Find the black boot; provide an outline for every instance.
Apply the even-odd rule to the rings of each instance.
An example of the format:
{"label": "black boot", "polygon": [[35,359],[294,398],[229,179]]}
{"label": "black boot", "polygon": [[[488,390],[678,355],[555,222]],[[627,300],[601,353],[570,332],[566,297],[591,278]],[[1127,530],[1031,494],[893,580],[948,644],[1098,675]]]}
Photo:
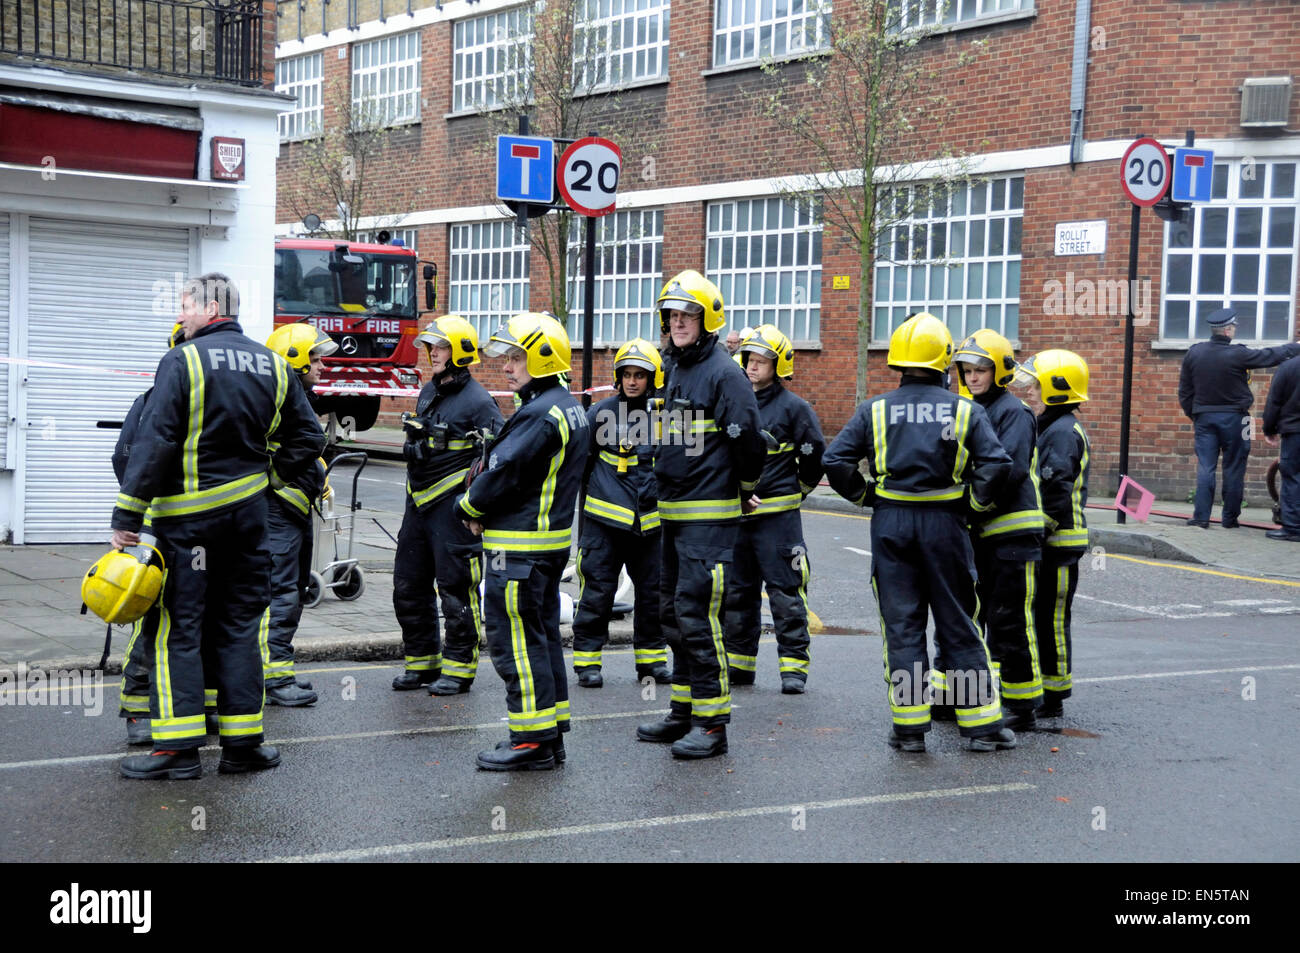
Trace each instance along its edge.
{"label": "black boot", "polygon": [[1003,708],[1003,726],[1018,733],[1035,731],[1037,726],[1037,718],[1034,709],[1020,710],[1010,710]]}
{"label": "black boot", "polygon": [[219,769],[219,773],[243,773],[248,771],[270,769],[279,765],[281,760],[277,747],[266,745],[255,746],[223,747]]}
{"label": "black boot", "polygon": [[675,742],[685,736],[691,730],[691,719],[689,715],[678,716],[670,712],[665,718],[659,721],[641,724],[637,728],[636,733],[639,740],[650,742],[667,743]]}
{"label": "black boot", "polygon": [[924,735],[901,735],[894,729],[886,740],[890,747],[908,753],[924,753],[926,749]]}
{"label": "black boot", "polygon": [[638,681],[648,677],[652,678],[657,684],[671,684],[671,672],[667,664],[661,662],[652,666],[638,667],[637,672]]}
{"label": "black boot", "polygon": [[603,675],[599,666],[587,666],[577,670],[577,682],[580,687],[589,688],[599,688],[603,686]]}
{"label": "black boot", "polygon": [[1050,695],[1045,695],[1042,707],[1038,709],[1037,716],[1043,718],[1057,718],[1063,716],[1063,699],[1058,698]]}
{"label": "black boot", "polygon": [[394,691],[409,691],[434,682],[440,675],[440,671],[436,669],[423,671],[405,671],[400,675],[394,678],[392,685]]}
{"label": "black boot", "polygon": [[994,734],[968,739],[968,751],[987,752],[1015,748],[1017,744],[1016,737],[1013,731],[1004,727]]}
{"label": "black boot", "polygon": [[265,690],[265,700],[267,704],[288,707],[296,707],[312,705],[319,699],[315,692],[303,689],[294,682],[289,682],[284,684],[273,686],[268,686]]}
{"label": "black boot", "polygon": [[671,751],[673,757],[684,759],[704,759],[724,754],[728,751],[726,725],[718,725],[708,728],[698,726],[694,727],[680,740],[673,744]]}
{"label": "black boot", "polygon": [[732,667],[729,670],[728,680],[732,686],[751,686],[755,684],[756,673],[752,671],[743,670]]}
{"label": "black boot", "polygon": [[794,676],[784,675],[781,680],[783,685],[781,690],[783,694],[801,694],[805,693],[805,680]]}
{"label": "black boot", "polygon": [[426,688],[430,695],[447,696],[469,692],[472,683],[446,675],[442,675]]}
{"label": "black boot", "polygon": [[552,754],[552,741],[534,742],[514,744],[508,741],[492,749],[480,752],[475,763],[480,770],[499,771],[553,770],[557,762]]}
{"label": "black boot", "polygon": [[297,679],[296,683],[299,688],[310,691],[314,688],[311,682],[304,679]]}
{"label": "black boot", "polygon": [[187,749],[180,751],[156,751],[149,755],[127,758],[120,763],[120,772],[123,777],[135,779],[196,779],[201,777],[202,771],[198,749]]}
{"label": "black boot", "polygon": [[150,719],[141,717],[130,717],[126,719],[127,737],[128,746],[137,746],[150,744],[152,740],[151,724]]}

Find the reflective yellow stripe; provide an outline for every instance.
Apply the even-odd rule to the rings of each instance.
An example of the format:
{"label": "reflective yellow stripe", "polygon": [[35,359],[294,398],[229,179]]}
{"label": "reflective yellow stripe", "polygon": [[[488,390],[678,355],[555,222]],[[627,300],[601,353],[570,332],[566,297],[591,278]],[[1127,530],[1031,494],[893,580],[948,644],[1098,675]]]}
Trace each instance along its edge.
{"label": "reflective yellow stripe", "polygon": [[1032,681],[1020,683],[1001,682],[1001,693],[1003,698],[1018,700],[1028,700],[1042,696],[1042,687],[1041,678]]}
{"label": "reflective yellow stripe", "polygon": [[[473,440],[465,439],[449,439],[446,444],[446,450],[462,450],[473,449],[476,445]],[[431,447],[432,445],[432,438],[429,438]]]}
{"label": "reflective yellow stripe", "polygon": [[1045,525],[1044,517],[1041,511],[1035,510],[1022,510],[999,515],[990,519],[981,525],[979,533],[980,538],[1004,534],[1042,531]]}
{"label": "reflective yellow stripe", "polygon": [[[509,712],[509,723],[512,730],[532,730],[554,726],[555,714],[553,706],[542,713],[537,710],[533,675],[528,657],[524,624],[519,611],[518,600],[519,580],[509,580],[506,584],[504,595],[506,613],[510,628],[512,652],[521,695],[521,713]],[[541,723],[529,723],[539,719]]]}
{"label": "reflective yellow stripe", "polygon": [[441,667],[441,653],[437,654],[424,656],[405,656],[404,663],[405,672],[415,672],[432,671]]}
{"label": "reflective yellow stripe", "polygon": [[147,510],[149,505],[148,501],[132,497],[124,493],[119,492],[116,499],[115,504],[118,508],[132,512],[143,513]]}
{"label": "reflective yellow stripe", "polygon": [[120,708],[125,711],[135,714],[142,714],[147,715],[149,711],[149,700],[148,696],[141,696],[126,694],[120,695]]}
{"label": "reflective yellow stripe", "polygon": [[483,543],[485,550],[512,552],[537,552],[566,551],[571,547],[572,537],[571,528],[557,530],[540,531],[508,530],[484,530]]}
{"label": "reflective yellow stripe", "polygon": [[648,532],[660,528],[661,524],[660,516],[657,510],[641,514],[640,518],[641,528],[643,532]]}
{"label": "reflective yellow stripe", "polygon": [[268,448],[270,445],[270,436],[277,431],[279,427],[283,402],[287,394],[288,378],[288,363],[282,359],[273,361],[276,380],[276,391],[273,416],[267,432]]}
{"label": "reflective yellow stripe", "polygon": [[192,738],[201,738],[206,736],[205,718],[203,714],[189,716],[156,718],[151,721],[152,738],[155,742],[173,740],[184,740]]}
{"label": "reflective yellow stripe", "polygon": [[634,648],[634,659],[636,664],[641,665],[667,661],[667,650],[662,648],[660,649],[648,649]]}
{"label": "reflective yellow stripe", "polygon": [[204,512],[239,502],[257,495],[269,485],[268,473],[258,472],[203,490],[184,493],[166,497],[156,497],[151,504],[151,509],[157,519],[176,517]]}
{"label": "reflective yellow stripe", "polygon": [[685,685],[674,683],[670,685],[671,691],[671,702],[676,704],[689,705],[691,702],[691,690],[689,685]]}
{"label": "reflective yellow stripe", "polygon": [[1037,569],[1037,562],[1026,562],[1024,569],[1025,573],[1025,600],[1023,608],[1023,614],[1031,666],[1031,677],[1041,685],[1041,668],[1037,636],[1034,604],[1036,599]]}
{"label": "reflective yellow stripe", "polygon": [[430,486],[419,490],[412,489],[409,479],[406,484],[407,491],[418,508],[433,502],[461,485],[469,471],[468,466],[451,474],[439,480]]}
{"label": "reflective yellow stripe", "polygon": [[219,734],[221,738],[240,737],[263,734],[262,712],[249,714],[229,715],[219,714],[218,718]]}
{"label": "reflective yellow stripe", "polygon": [[953,483],[958,484],[962,482],[962,476],[969,458],[969,451],[966,445],[969,428],[972,404],[968,401],[958,400],[954,424],[954,437],[957,447],[952,474]]}
{"label": "reflective yellow stripe", "polygon": [[557,700],[555,708],[557,722],[563,724],[567,723],[571,720],[569,704],[568,700],[559,701]]}
{"label": "reflective yellow stripe", "polygon": [[508,727],[513,732],[532,732],[552,729],[557,726],[557,712],[554,706],[541,711],[521,713],[508,712]]}
{"label": "reflective yellow stripe", "polygon": [[888,490],[877,484],[876,496],[880,498],[902,501],[947,501],[960,499],[965,494],[965,487],[961,485],[932,490],[916,491]]}
{"label": "reflective yellow stripe", "polygon": [[799,509],[803,498],[800,493],[786,495],[764,497],[760,506],[749,515],[763,515]]}
{"label": "reflective yellow stripe", "polygon": [[730,500],[696,500],[674,501],[660,500],[658,506],[661,518],[665,520],[698,520],[738,518],[741,514],[740,501],[738,497]]}
{"label": "reflective yellow stripe", "polygon": [[[155,665],[152,683],[157,692],[159,700],[159,717],[168,718],[174,714],[170,668],[168,658],[168,642],[171,626],[171,620],[165,599],[159,599],[160,612],[158,633],[155,643]],[[170,570],[164,569],[162,592],[166,593],[166,584]]]}
{"label": "reflective yellow stripe", "polygon": [[634,453],[624,456],[605,450],[601,450],[599,454],[599,460],[617,468],[621,465],[632,466],[639,465],[639,457]]}
{"label": "reflective yellow stripe", "polygon": [[889,474],[887,462],[887,442],[886,401],[882,398],[873,402],[871,406],[874,448],[874,471],[878,487],[883,484]]}
{"label": "reflective yellow stripe", "polygon": [[467,680],[473,680],[477,673],[477,659],[472,663],[461,662],[451,659],[444,659],[441,668],[442,675]]}
{"label": "reflective yellow stripe", "polygon": [[991,704],[976,708],[955,708],[956,716],[959,727],[971,728],[983,726],[999,720],[1002,715],[1001,703],[996,694]]}
{"label": "reflective yellow stripe", "polygon": [[482,607],[481,609],[479,587],[482,577],[482,558],[478,555],[473,555],[470,560],[470,568],[471,584],[469,592],[469,598],[472,621],[475,633],[472,649],[472,657],[469,667],[471,671],[470,678],[476,673],[479,659],[480,645],[483,638]]}
{"label": "reflective yellow stripe", "polygon": [[539,503],[537,525],[538,532],[544,532],[550,529],[550,512],[554,497],[558,472],[565,459],[565,451],[570,435],[569,425],[562,411],[557,407],[552,406],[547,414],[557,421],[557,428],[561,438],[561,447],[551,458],[547,476],[542,485]]}
{"label": "reflective yellow stripe", "polygon": [[767,450],[768,455],[773,455],[790,452],[793,452],[795,446],[791,443],[783,443],[774,448],[769,447]]}
{"label": "reflective yellow stripe", "polygon": [[310,510],[310,502],[305,492],[292,485],[285,485],[272,490],[278,497],[302,513],[307,514]]}
{"label": "reflective yellow stripe", "polygon": [[731,709],[730,694],[711,698],[697,699],[691,698],[692,717],[709,718],[729,714]]}
{"label": "reflective yellow stripe", "polygon": [[1079,465],[1079,474],[1073,484],[1071,497],[1072,503],[1073,526],[1082,528],[1086,526],[1082,505],[1082,484],[1089,464],[1090,450],[1088,439],[1080,424],[1076,422],[1073,427],[1073,431],[1079,436],[1083,446],[1083,450]]}
{"label": "reflective yellow stripe", "polygon": [[[689,418],[689,431],[693,434],[719,432],[715,419],[701,419]],[[683,434],[681,426],[682,422],[680,418],[669,414],[669,434]]]}
{"label": "reflective yellow stripe", "polygon": [[725,648],[721,615],[722,603],[725,590],[725,563],[716,563],[710,573],[712,582],[711,595],[708,612],[708,619],[717,662],[719,667],[720,697],[711,699],[696,699],[692,696],[692,714],[699,717],[705,717],[730,713],[730,691],[727,653]]}
{"label": "reflective yellow stripe", "polygon": [[1060,529],[1046,539],[1046,546],[1069,548],[1086,548],[1089,540],[1089,530],[1085,527],[1069,529]]}
{"label": "reflective yellow stripe", "polygon": [[185,492],[196,492],[198,488],[198,476],[197,449],[203,426],[205,393],[205,380],[202,365],[196,345],[190,344],[182,348],[189,377],[189,414],[187,435],[183,448],[182,462],[183,488]]}
{"label": "reflective yellow stripe", "polygon": [[584,503],[583,510],[587,513],[615,521],[623,525],[632,526],[636,518],[636,514],[630,509],[588,495]]}
{"label": "reflective yellow stripe", "polygon": [[468,490],[458,505],[472,518],[476,519],[483,516],[483,512],[479,510],[470,503],[469,496]]}
{"label": "reflective yellow stripe", "polygon": [[1043,682],[1045,689],[1063,690],[1069,687],[1070,672],[1065,629],[1065,614],[1067,606],[1069,583],[1069,566],[1059,566],[1056,571],[1056,585],[1053,620],[1053,632],[1056,658],[1056,670],[1052,676],[1043,673]]}
{"label": "reflective yellow stripe", "polygon": [[727,660],[730,667],[749,672],[757,672],[757,657],[741,655],[736,653],[727,652]]}
{"label": "reflective yellow stripe", "polygon": [[790,657],[779,657],[779,673],[808,674],[810,664],[809,660]]}
{"label": "reflective yellow stripe", "polygon": [[574,654],[574,667],[579,668],[595,666],[600,667],[602,663],[602,650],[597,650],[593,652],[577,651],[575,649]]}

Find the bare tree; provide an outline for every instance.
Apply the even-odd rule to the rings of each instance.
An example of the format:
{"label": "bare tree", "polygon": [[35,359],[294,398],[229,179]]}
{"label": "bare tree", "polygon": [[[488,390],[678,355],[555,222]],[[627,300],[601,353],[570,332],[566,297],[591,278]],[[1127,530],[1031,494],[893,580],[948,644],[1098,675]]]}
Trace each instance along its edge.
{"label": "bare tree", "polygon": [[829,2],[806,29],[801,42],[811,53],[793,63],[768,63],[763,68],[774,83],[755,96],[759,110],[801,146],[807,158],[807,174],[788,180],[783,190],[790,201],[818,203],[825,220],[842,230],[858,248],[859,289],[857,397],[865,399],[876,261],[944,257],[908,242],[899,225],[933,203],[944,202],[952,186],[968,180],[969,164],[961,158],[961,149],[945,139],[953,108],[942,91],[951,79],[951,68],[965,65],[984,48],[982,41],[971,42],[963,52],[945,62],[943,69],[919,47],[946,17],[933,3],[907,4],[914,12],[929,7],[929,22],[902,29],[899,0],[859,0],[832,16]]}

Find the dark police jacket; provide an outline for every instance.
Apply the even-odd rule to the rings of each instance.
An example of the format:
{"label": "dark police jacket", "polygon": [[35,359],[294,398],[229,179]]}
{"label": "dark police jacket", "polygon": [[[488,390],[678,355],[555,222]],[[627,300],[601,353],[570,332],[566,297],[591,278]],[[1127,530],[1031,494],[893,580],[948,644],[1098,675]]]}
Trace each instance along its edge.
{"label": "dark police jacket", "polygon": [[1011,470],[989,513],[976,520],[975,530],[980,538],[1000,541],[1025,535],[1041,537],[1045,529],[1040,496],[1037,451],[1037,422],[1033,411],[1021,400],[1003,388],[991,387],[986,393],[973,398],[985,411],[1001,444],[1011,459]]}
{"label": "dark police jacket", "polygon": [[1257,349],[1235,344],[1226,336],[1215,334],[1210,339],[1193,345],[1186,354],[1181,367],[1179,390],[1179,401],[1185,415],[1190,418],[1204,412],[1247,412],[1254,402],[1246,373],[1248,369],[1272,367],[1300,354],[1300,343],[1293,342],[1276,347]]}
{"label": "dark police jacket", "polygon": [[646,395],[631,401],[616,393],[591,406],[588,411],[590,436],[586,486],[583,510],[587,517],[609,526],[643,535],[659,531],[660,525],[654,471],[653,424],[647,408],[648,402]]}
{"label": "dark police jacket", "polygon": [[759,409],[761,428],[773,437],[777,445],[767,447],[766,464],[755,493],[762,501],[760,507],[744,519],[800,508],[801,501],[816,487],[824,472],[822,459],[826,446],[816,414],[807,402],[790,391],[779,380],[755,394]]}
{"label": "dark police jacket", "polygon": [[1065,407],[1048,407],[1038,419],[1037,453],[1043,512],[1048,521],[1046,551],[1055,553],[1058,558],[1081,555],[1088,547],[1088,533],[1085,515],[1090,464],[1090,444],[1084,428],[1075,416],[1073,405]]}
{"label": "dark police jacket", "polygon": [[[425,434],[432,434],[431,427],[446,424],[446,448],[441,450],[434,448],[435,437],[431,435],[420,438],[408,434],[404,452],[407,459],[407,491],[417,508],[422,509],[462,487],[469,469],[479,455],[480,445],[466,436],[468,432],[486,430],[493,434],[499,433],[505,423],[495,401],[467,369],[457,368],[424,386],[417,399],[416,415],[423,419]],[[421,439],[425,442],[417,454],[415,446]]]}
{"label": "dark police jacket", "polygon": [[662,435],[655,466],[661,520],[719,523],[741,518],[741,496],[749,497],[757,487],[767,452],[760,431],[758,408],[751,386],[743,372],[717,341],[716,334],[708,333],[684,350],[671,345],[665,349],[667,382]]}
{"label": "dark police jacket", "polygon": [[[984,410],[975,402],[944,389],[937,374],[932,379],[904,376],[900,388],[864,402],[827,450],[824,459],[827,477],[837,493],[863,506],[922,505],[964,510],[968,504],[976,513],[989,511],[1013,466],[999,442]],[[869,486],[857,466],[866,458],[873,480]]]}
{"label": "dark police jacket", "polygon": [[154,521],[194,517],[242,503],[268,488],[268,467],[278,481],[292,482],[314,463],[324,449],[324,435],[306,397],[285,360],[243,334],[238,322],[220,319],[203,327],[188,341],[171,349],[161,360],[131,448],[112,519],[112,528],[138,532],[147,508]]}
{"label": "dark police jacket", "polygon": [[571,527],[589,446],[587,413],[554,375],[532,379],[520,392],[521,404],[491,445],[487,467],[475,478],[456,505],[462,519],[477,519],[484,525],[483,550],[502,552],[526,558],[568,553],[571,543]]}
{"label": "dark police jacket", "polygon": [[1300,358],[1293,358],[1281,366],[1274,376],[1269,392],[1263,419],[1264,432],[1267,436],[1300,434]]}

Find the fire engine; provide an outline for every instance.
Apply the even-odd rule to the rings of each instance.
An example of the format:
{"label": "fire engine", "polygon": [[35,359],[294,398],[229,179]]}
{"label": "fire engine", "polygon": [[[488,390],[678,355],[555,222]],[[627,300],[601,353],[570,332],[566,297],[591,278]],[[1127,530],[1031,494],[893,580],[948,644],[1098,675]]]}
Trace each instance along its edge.
{"label": "fire engine", "polygon": [[[382,396],[378,391],[393,391],[393,397],[420,386],[415,339],[418,330],[417,270],[419,263],[414,251],[401,245],[312,238],[278,238],[275,243],[274,289],[275,327],[300,321],[317,326],[339,344],[339,350],[325,359],[316,410],[334,414],[347,430],[359,432],[372,428],[379,414]],[[434,310],[436,267],[426,262],[423,269],[427,310]]]}

